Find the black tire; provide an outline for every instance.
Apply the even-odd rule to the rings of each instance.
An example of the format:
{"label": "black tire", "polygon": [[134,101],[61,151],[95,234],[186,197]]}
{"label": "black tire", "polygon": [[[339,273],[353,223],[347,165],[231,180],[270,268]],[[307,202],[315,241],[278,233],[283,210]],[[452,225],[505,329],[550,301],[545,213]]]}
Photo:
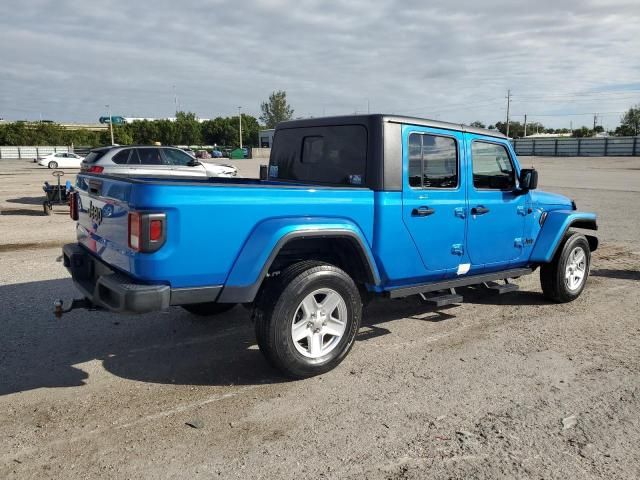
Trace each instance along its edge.
{"label": "black tire", "polygon": [[43,210],[45,215],[51,215],[52,213],[52,204],[48,203],[50,202],[45,201],[44,203],[43,201]]}
{"label": "black tire", "polygon": [[[566,236],[550,263],[541,265],[540,276],[541,286],[545,297],[550,300],[561,303],[564,303],[572,301],[579,297],[585,287],[588,278],[590,266],[590,250],[588,241],[584,235],[578,233],[574,233]],[[566,277],[570,257],[576,249],[581,250],[584,254],[583,277],[580,284],[570,289],[569,282]]]}
{"label": "black tire", "polygon": [[48,164],[48,168],[50,169],[54,169],[58,167],[58,163],[54,161],[50,161]]}
{"label": "black tire", "polygon": [[[362,303],[358,288],[349,275],[338,267],[322,262],[309,260],[300,262],[287,267],[280,275],[267,280],[256,300],[253,314],[258,345],[268,361],[286,375],[293,378],[306,378],[324,373],[336,367],[345,357],[353,346],[360,324],[362,313]],[[346,314],[344,332],[341,337],[336,337],[335,346],[328,353],[317,358],[310,358],[302,354],[295,345],[291,332],[295,316],[300,308],[301,302],[315,291],[325,288],[331,290],[339,295],[344,302]]]}
{"label": "black tire", "polygon": [[182,305],[182,308],[192,314],[203,317],[207,317],[217,315],[228,311],[235,307],[236,303],[224,303],[209,302],[205,303],[201,303]]}

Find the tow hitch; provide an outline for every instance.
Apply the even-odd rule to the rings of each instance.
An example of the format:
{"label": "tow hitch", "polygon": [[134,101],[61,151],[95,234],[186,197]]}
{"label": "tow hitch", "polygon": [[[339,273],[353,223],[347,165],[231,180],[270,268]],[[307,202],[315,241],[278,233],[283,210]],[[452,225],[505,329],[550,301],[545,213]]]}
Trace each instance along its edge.
{"label": "tow hitch", "polygon": [[63,300],[61,299],[54,301],[54,314],[56,318],[60,319],[64,313],[67,313],[75,309],[86,309],[91,311],[100,310],[102,309],[86,298],[81,299],[74,299],[68,308],[64,308]]}

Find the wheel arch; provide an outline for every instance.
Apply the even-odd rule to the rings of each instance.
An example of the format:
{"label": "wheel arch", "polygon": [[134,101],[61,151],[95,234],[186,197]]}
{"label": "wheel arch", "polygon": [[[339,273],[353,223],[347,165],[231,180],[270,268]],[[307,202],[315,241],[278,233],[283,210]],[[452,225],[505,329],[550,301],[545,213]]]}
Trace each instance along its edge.
{"label": "wheel arch", "polygon": [[263,251],[269,251],[268,256],[260,261],[251,250],[257,247],[256,243],[264,239],[262,235],[254,235],[246,242],[233,267],[217,302],[249,303],[254,300],[264,280],[273,268],[277,270],[302,259],[330,260],[326,255],[331,250],[342,252],[342,259],[337,266],[343,268],[360,282],[375,285],[380,284],[380,276],[372,252],[356,225],[349,224],[343,225],[326,225],[322,227],[302,225],[289,228],[287,232],[277,236],[277,240],[269,250],[263,246]]}
{"label": "wheel arch", "polygon": [[[575,228],[591,230],[598,230],[596,213],[559,210],[549,212],[539,234],[535,244],[530,258],[531,262],[538,263],[549,263],[553,258],[558,249],[562,244],[567,234],[570,230]],[[591,251],[595,251],[598,246],[598,240],[596,236],[583,234],[587,239]]]}

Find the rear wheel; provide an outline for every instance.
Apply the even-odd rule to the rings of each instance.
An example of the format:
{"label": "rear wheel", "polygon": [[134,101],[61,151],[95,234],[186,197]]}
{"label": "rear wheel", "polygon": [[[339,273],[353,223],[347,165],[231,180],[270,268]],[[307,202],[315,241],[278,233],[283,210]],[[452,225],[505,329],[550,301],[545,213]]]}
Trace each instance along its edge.
{"label": "rear wheel", "polygon": [[209,302],[205,303],[201,303],[182,305],[182,308],[191,313],[198,316],[205,317],[217,315],[228,311],[235,307],[236,303],[224,303]]}
{"label": "rear wheel", "polygon": [[332,265],[316,261],[303,261],[287,267],[280,275],[268,281],[257,299],[254,312],[256,335],[260,349],[270,362],[288,376],[302,378],[318,375],[332,369],[342,361],[353,345],[361,321],[362,303],[357,286],[346,272]]}
{"label": "rear wheel", "polygon": [[50,169],[54,169],[58,167],[58,163],[54,161],[50,161],[48,164],[48,168]]}
{"label": "rear wheel", "polygon": [[590,262],[590,250],[588,240],[581,234],[576,233],[565,238],[564,242],[558,249],[553,259],[550,263],[542,265],[540,275],[542,290],[546,298],[561,303],[573,301],[580,295],[584,288],[589,274]]}

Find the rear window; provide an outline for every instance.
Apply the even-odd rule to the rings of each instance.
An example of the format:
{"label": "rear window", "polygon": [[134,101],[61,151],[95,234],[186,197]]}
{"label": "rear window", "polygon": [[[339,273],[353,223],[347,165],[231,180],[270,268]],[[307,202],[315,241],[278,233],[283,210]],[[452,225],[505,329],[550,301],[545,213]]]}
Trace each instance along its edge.
{"label": "rear window", "polygon": [[92,151],[85,157],[84,162],[89,163],[94,163],[107,153],[110,150],[95,150],[97,151]]}
{"label": "rear window", "polygon": [[277,130],[270,160],[269,175],[272,179],[345,186],[364,186],[367,154],[367,129],[360,125],[341,125],[343,126],[309,127]]}

